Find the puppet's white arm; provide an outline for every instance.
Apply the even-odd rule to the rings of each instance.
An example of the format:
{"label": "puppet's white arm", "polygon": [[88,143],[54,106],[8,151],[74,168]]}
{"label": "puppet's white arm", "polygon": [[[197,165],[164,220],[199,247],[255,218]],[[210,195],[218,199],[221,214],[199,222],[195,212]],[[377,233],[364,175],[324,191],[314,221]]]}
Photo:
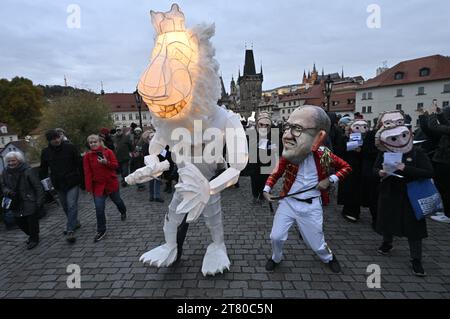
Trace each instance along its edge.
{"label": "puppet's white arm", "polygon": [[228,187],[237,183],[239,178],[240,172],[246,167],[248,160],[248,148],[246,135],[239,118],[235,113],[227,119],[225,135],[227,151],[227,157],[230,167],[217,177],[210,182],[210,195],[216,194]]}
{"label": "puppet's white arm", "polygon": [[140,183],[144,183],[151,180],[156,178],[162,174],[162,173],[170,168],[170,164],[167,160],[160,162],[157,156],[165,147],[164,143],[158,142],[157,133],[151,142],[149,146],[149,155],[145,156],[144,160],[145,166],[137,170],[133,173],[127,176],[125,180],[127,184],[132,185]]}

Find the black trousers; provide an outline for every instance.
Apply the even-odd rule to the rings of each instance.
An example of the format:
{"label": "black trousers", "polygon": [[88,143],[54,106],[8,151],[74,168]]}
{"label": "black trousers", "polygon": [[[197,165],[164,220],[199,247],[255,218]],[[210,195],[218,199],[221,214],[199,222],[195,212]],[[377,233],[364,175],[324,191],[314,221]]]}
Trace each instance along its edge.
{"label": "black trousers", "polygon": [[255,174],[257,175],[251,175],[251,185],[252,193],[253,197],[259,199],[263,198],[263,191],[268,175]]}
{"label": "black trousers", "polygon": [[[410,251],[410,255],[412,259],[416,259],[421,260],[422,256],[422,240],[420,239],[415,240],[408,238],[408,240]],[[383,242],[392,244],[393,242],[393,236],[389,234],[383,234]]]}
{"label": "black trousers", "polygon": [[443,164],[434,162],[435,176],[434,180],[435,180],[437,188],[441,196],[443,202],[444,210],[445,215],[450,218],[450,165]]}
{"label": "black trousers", "polygon": [[186,237],[189,226],[190,225],[186,222],[188,214],[186,214],[181,224],[178,226],[177,231],[177,260],[181,257],[183,249],[183,245]]}
{"label": "black trousers", "polygon": [[360,218],[361,211],[360,209],[360,205],[358,204],[345,204],[343,207],[343,214],[345,214],[355,218],[358,219]]}
{"label": "black trousers", "polygon": [[38,218],[37,214],[32,214],[32,215],[20,217],[15,217],[15,219],[16,223],[23,232],[29,236],[29,240],[33,242],[39,242],[39,225]]}

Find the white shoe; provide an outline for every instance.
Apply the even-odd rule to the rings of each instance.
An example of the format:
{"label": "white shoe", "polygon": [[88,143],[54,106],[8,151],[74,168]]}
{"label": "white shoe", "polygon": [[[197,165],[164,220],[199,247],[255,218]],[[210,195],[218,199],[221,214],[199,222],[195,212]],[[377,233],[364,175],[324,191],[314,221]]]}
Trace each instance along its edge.
{"label": "white shoe", "polygon": [[437,212],[437,214],[436,212],[434,216],[441,216],[445,215],[444,212]]}
{"label": "white shoe", "polygon": [[450,218],[444,215],[439,215],[441,216],[437,215],[439,216],[431,216],[431,219],[438,222],[449,223],[450,223]]}

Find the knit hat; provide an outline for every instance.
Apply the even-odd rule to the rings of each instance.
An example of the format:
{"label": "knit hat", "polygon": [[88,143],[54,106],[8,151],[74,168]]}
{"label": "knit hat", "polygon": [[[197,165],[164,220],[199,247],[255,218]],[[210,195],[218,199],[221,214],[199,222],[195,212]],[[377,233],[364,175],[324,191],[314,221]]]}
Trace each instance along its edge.
{"label": "knit hat", "polygon": [[351,121],[352,123],[352,119],[349,117],[344,117],[340,119],[338,123],[340,125],[348,125]]}
{"label": "knit hat", "polygon": [[48,142],[49,142],[55,139],[60,137],[60,135],[57,130],[51,129],[53,130],[48,130],[45,135]]}

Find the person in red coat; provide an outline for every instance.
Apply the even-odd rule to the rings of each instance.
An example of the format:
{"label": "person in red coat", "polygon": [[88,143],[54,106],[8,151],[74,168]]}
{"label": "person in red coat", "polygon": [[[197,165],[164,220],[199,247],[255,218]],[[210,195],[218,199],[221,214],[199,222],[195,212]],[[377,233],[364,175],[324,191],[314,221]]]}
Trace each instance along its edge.
{"label": "person in red coat", "polygon": [[[285,126],[282,141],[284,146],[282,156],[275,170],[267,179],[263,194],[268,201],[274,200],[270,192],[280,177],[284,174],[285,180],[280,196],[282,197],[274,219],[270,236],[272,244],[272,255],[266,263],[266,270],[271,271],[281,263],[283,245],[287,238],[290,227],[296,223],[304,241],[333,272],[338,273],[341,269],[336,257],[325,242],[323,230],[323,213],[322,204],[328,204],[329,198],[327,190],[331,184],[341,181],[352,171],[350,165],[327,149],[321,146],[331,126],[330,119],[322,108],[315,106],[307,105],[296,109],[290,116]],[[334,174],[330,173],[334,169]]]}
{"label": "person in red coat", "polygon": [[126,207],[120,196],[118,179],[116,173],[118,166],[118,162],[113,152],[104,146],[98,135],[91,135],[86,139],[90,149],[84,156],[83,163],[86,191],[93,194],[97,221],[97,233],[94,239],[94,243],[100,240],[106,235],[106,226],[105,205],[106,197],[109,196],[116,206],[121,214],[121,219],[123,222],[126,218]]}

